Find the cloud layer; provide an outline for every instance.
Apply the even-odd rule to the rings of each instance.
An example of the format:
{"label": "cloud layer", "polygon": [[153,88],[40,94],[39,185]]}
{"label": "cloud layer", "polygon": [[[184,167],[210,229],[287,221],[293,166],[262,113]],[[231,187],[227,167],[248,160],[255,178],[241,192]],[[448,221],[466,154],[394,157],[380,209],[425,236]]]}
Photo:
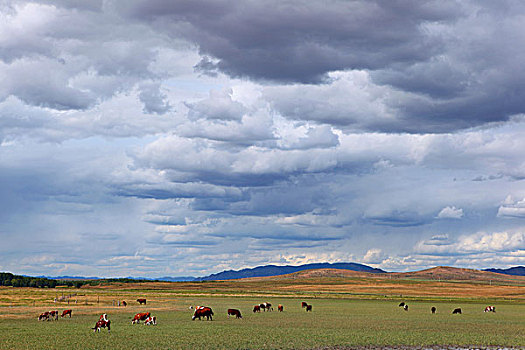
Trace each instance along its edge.
{"label": "cloud layer", "polygon": [[496,6],[486,2],[427,1],[412,3],[364,1],[334,1],[324,5],[294,2],[174,2],[132,0],[79,2],[10,1],[0,6],[0,219],[0,269],[24,274],[126,276],[197,275],[270,263],[293,264],[324,261],[354,261],[399,271],[443,265],[483,268],[524,264],[525,132],[525,99],[521,64],[525,53],[524,6],[508,0]]}

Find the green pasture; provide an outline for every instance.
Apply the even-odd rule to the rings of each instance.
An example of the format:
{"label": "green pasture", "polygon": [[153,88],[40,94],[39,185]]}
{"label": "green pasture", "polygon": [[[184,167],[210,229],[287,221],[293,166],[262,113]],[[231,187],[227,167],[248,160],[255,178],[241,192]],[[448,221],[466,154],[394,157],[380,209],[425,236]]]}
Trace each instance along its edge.
{"label": "green pasture", "polygon": [[[116,309],[111,307],[107,312],[113,325],[110,334],[103,328],[99,334],[91,330],[98,318],[99,312],[84,310],[79,316],[72,305],[73,317],[46,322],[37,321],[36,317],[41,308],[35,308],[35,316],[0,318],[0,349],[308,349],[334,346],[428,346],[437,345],[478,346],[525,347],[525,304],[496,304],[497,313],[483,313],[486,304],[453,302],[426,302],[410,301],[408,313],[397,306],[398,302],[373,300],[314,299],[304,300],[313,305],[313,312],[307,313],[300,306],[301,299],[277,298],[178,298],[173,300],[173,306],[151,313],[157,316],[158,322],[157,326],[132,325],[130,321],[135,312],[154,310],[155,304]],[[215,315],[213,321],[191,321],[192,311],[188,309],[188,305],[205,305],[213,308]],[[271,302],[276,309],[272,312],[251,313],[253,305],[265,301]],[[243,315],[243,319],[227,318],[226,308],[239,308]],[[0,308],[1,313],[17,314],[16,308]],[[460,306],[464,312],[460,315],[452,315],[451,310]],[[284,304],[284,313],[277,312],[278,303]],[[429,312],[432,305],[437,307],[437,313],[433,315]]]}

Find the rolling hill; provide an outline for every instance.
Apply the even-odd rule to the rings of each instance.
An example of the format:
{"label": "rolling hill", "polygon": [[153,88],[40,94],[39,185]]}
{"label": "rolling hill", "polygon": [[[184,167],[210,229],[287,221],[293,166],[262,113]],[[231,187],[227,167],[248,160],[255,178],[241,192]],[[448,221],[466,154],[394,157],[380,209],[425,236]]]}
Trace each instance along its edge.
{"label": "rolling hill", "polygon": [[307,264],[296,266],[281,266],[271,265],[261,266],[254,268],[249,268],[236,271],[230,270],[194,279],[197,281],[224,280],[237,279],[255,277],[260,277],[277,276],[289,274],[305,270],[328,269],[347,270],[374,273],[386,273],[385,271],[365,265],[354,263],[315,263],[311,264]]}

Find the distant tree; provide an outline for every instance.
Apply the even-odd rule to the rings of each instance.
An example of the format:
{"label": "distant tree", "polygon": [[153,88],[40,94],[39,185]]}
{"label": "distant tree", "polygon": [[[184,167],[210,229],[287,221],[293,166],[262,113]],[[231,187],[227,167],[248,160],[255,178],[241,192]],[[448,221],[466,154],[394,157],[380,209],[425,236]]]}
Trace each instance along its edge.
{"label": "distant tree", "polygon": [[11,285],[14,287],[22,287],[22,280],[15,278],[11,280]]}

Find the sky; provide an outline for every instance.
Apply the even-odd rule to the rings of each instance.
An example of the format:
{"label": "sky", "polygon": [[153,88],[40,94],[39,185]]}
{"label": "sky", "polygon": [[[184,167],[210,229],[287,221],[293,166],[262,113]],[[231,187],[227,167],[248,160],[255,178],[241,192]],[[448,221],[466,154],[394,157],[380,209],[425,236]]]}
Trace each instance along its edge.
{"label": "sky", "polygon": [[290,265],[318,262],[356,262],[390,271],[412,271],[442,265],[480,269],[525,265],[525,26],[525,4],[520,1],[401,1],[348,0],[304,1],[289,0],[237,1],[83,0],[29,1],[0,0],[0,270],[26,275],[124,277],[196,276],[269,264]]}

